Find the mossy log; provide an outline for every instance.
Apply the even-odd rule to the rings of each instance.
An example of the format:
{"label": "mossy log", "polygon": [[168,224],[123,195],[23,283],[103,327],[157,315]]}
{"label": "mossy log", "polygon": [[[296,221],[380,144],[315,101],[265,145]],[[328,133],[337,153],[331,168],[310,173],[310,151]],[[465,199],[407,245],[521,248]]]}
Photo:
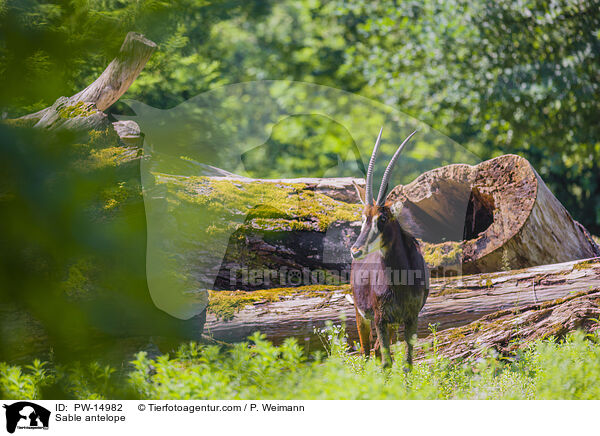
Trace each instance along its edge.
{"label": "mossy log", "polygon": [[[419,316],[418,337],[428,336],[430,324],[436,324],[439,331],[466,325],[492,313],[523,308],[528,310],[545,309],[544,303],[571,296],[575,293],[600,287],[600,259],[595,259],[534,267],[526,269],[432,280],[430,295]],[[323,327],[328,320],[337,323],[345,321],[350,340],[357,340],[354,308],[345,295],[350,292],[349,286],[278,289],[252,297],[253,292],[217,292],[211,298],[204,332],[218,340],[229,342],[241,341],[257,331],[264,333],[268,339],[278,343],[287,337],[294,337],[310,348],[320,347],[320,341],[314,334],[314,329]]]}
{"label": "mossy log", "polygon": [[[186,267],[186,277],[192,277],[206,289],[229,290],[243,289],[250,290],[305,284],[311,284],[312,280],[296,279],[295,274],[324,272],[330,280],[343,283],[350,266],[349,245],[354,238],[347,233],[360,223],[360,205],[345,201],[354,195],[353,178],[260,180],[233,176],[177,176],[160,173],[152,173],[152,183],[145,186],[146,197],[151,199],[147,203],[149,233],[156,239],[170,241],[169,252],[162,246],[150,246],[150,255],[159,254],[165,259],[176,257],[181,259],[174,267]],[[213,173],[218,169],[202,168],[206,172]],[[272,271],[276,273],[276,277],[265,276]],[[185,217],[175,221],[174,216]]]}
{"label": "mossy log", "polygon": [[61,97],[51,106],[40,111],[21,117],[19,121],[32,126],[49,130],[67,129],[72,130],[88,131],[93,129],[102,130],[111,124],[103,112],[118,100],[127,90],[140,73],[156,48],[156,44],[138,33],[129,32],[126,37],[116,57],[96,80],[83,90],[70,97]]}
{"label": "mossy log", "polygon": [[[395,187],[389,195],[395,212],[405,228],[419,238],[422,251],[433,277],[490,272],[557,263],[600,256],[600,250],[584,227],[575,221],[549,190],[527,160],[515,155],[505,155],[473,166],[460,164],[445,166],[425,173],[409,184]],[[349,248],[360,232],[360,206],[350,178],[327,179],[256,180],[230,177],[209,177],[209,184],[229,184],[230,191],[243,190],[249,193],[256,191],[254,184],[268,185],[270,194],[256,198],[246,195],[245,202],[253,202],[253,208],[246,208],[246,217],[229,239],[227,250],[223,249],[223,260],[212,289],[248,290],[285,286],[280,280],[270,283],[263,280],[252,283],[240,279],[240,270],[276,270],[282,268],[313,271],[323,269],[338,277],[348,277],[351,261]],[[220,197],[212,199],[209,191],[207,202],[220,202],[229,209],[240,211],[239,207],[225,199],[222,190],[212,189]],[[282,196],[277,194],[278,188],[285,197],[285,202],[271,200]],[[339,205],[333,209],[322,206],[333,201]],[[290,215],[290,207],[297,211]]]}

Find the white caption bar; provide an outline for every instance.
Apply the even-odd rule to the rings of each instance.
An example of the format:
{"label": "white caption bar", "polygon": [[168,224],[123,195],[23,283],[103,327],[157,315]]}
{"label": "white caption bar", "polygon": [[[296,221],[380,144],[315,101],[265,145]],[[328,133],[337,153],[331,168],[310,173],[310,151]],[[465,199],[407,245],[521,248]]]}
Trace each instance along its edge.
{"label": "white caption bar", "polygon": [[[131,435],[135,434],[154,435],[193,434],[285,435],[360,434],[366,435],[383,433],[397,435],[457,435],[556,434],[591,434],[597,430],[597,414],[600,409],[600,401],[577,402],[555,401],[536,402],[518,401],[263,401],[259,400],[217,401],[18,401],[3,400],[4,410],[0,434],[31,435]],[[33,430],[44,430],[41,434]]]}

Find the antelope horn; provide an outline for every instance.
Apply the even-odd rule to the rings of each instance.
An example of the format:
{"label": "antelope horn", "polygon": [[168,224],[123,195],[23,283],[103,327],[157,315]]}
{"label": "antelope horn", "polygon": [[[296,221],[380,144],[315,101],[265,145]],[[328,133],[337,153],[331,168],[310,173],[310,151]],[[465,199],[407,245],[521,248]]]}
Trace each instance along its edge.
{"label": "antelope horn", "polygon": [[407,137],[399,147],[393,156],[388,165],[384,173],[381,184],[378,196],[377,203],[379,205],[383,205],[387,192],[389,180],[391,176],[392,171],[396,163],[398,158],[404,147],[407,143],[417,131],[417,129]]}
{"label": "antelope horn", "polygon": [[378,136],[370,159],[367,171],[366,179],[366,183],[365,204],[369,204],[369,205],[373,203],[373,189],[372,187],[373,183],[372,179],[374,166],[379,147],[382,134],[383,127],[382,125]]}

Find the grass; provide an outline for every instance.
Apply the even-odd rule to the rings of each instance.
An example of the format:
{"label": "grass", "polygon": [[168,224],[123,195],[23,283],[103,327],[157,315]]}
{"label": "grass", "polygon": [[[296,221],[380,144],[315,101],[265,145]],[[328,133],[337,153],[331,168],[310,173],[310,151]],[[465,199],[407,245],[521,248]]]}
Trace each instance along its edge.
{"label": "grass", "polygon": [[307,356],[294,340],[288,339],[280,346],[275,346],[256,333],[248,343],[239,343],[226,350],[217,347],[189,343],[181,346],[173,356],[165,355],[150,360],[145,353],[139,353],[128,371],[119,373],[113,368],[96,363],[85,365],[56,366],[36,361],[30,366],[21,367],[0,363],[0,387],[6,399],[43,399],[52,386],[59,386],[64,396],[77,399],[126,398],[153,399],[600,399],[600,337],[598,332],[586,335],[581,332],[572,333],[563,341],[547,340],[533,343],[525,350],[509,358],[488,353],[486,357],[475,360],[451,361],[438,354],[435,338],[426,352],[426,358],[415,365],[410,373],[405,373],[401,362],[404,346],[394,345],[396,360],[390,371],[382,370],[378,361],[350,353],[342,326],[331,326],[319,332],[327,350]]}

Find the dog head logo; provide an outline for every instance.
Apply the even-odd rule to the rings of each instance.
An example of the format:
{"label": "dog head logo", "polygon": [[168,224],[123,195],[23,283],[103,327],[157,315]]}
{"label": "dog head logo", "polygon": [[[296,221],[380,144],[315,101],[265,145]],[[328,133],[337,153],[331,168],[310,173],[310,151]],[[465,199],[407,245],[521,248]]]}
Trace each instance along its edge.
{"label": "dog head logo", "polygon": [[48,429],[50,416],[51,412],[43,407],[31,402],[22,401],[7,405],[2,406],[6,409],[6,428],[9,433],[14,433],[17,428],[22,429]]}

